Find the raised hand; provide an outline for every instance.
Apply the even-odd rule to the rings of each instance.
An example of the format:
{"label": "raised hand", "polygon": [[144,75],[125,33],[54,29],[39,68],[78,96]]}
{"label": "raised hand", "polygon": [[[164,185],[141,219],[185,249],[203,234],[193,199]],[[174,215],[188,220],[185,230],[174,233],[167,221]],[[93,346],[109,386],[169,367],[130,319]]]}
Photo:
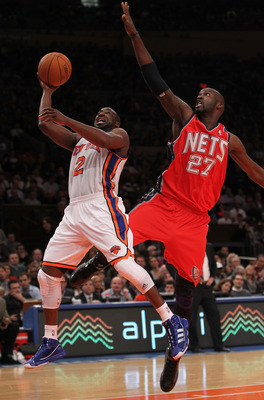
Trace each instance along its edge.
{"label": "raised hand", "polygon": [[124,24],[125,29],[127,34],[129,37],[133,37],[138,33],[132,19],[130,15],[129,9],[130,7],[127,2],[121,2],[122,9],[124,14],[123,14],[121,18]]}
{"label": "raised hand", "polygon": [[41,80],[38,73],[37,72],[37,77],[39,81],[41,88],[46,91],[52,93],[58,89],[59,87],[60,86],[55,87],[49,86]]}
{"label": "raised hand", "polygon": [[39,113],[39,118],[42,122],[47,123],[51,122],[55,122],[60,125],[66,125],[67,117],[59,111],[55,109],[50,107],[45,107],[47,108],[42,109],[40,115]]}

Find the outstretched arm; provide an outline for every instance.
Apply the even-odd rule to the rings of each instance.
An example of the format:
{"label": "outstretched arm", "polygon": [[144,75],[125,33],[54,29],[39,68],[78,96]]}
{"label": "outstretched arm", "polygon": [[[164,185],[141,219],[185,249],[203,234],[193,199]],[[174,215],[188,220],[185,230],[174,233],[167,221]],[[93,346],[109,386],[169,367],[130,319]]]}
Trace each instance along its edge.
{"label": "outstretched arm", "polygon": [[264,169],[262,168],[254,161],[249,157],[243,144],[239,138],[235,134],[230,133],[229,150],[229,154],[232,158],[248,176],[249,178],[262,187],[264,187]]}
{"label": "outstretched arm", "polygon": [[127,34],[131,39],[135,55],[142,72],[144,78],[147,84],[155,95],[156,95],[161,104],[170,117],[174,120],[173,126],[174,136],[177,136],[177,130],[181,128],[187,121],[193,113],[191,107],[173,93],[171,90],[161,77],[159,72],[153,59],[144,44],[134,24],[129,12],[129,6],[127,2],[122,2],[121,4],[124,14],[122,15],[122,19]]}
{"label": "outstretched arm", "polygon": [[78,134],[74,133],[67,129],[52,122],[47,123],[43,123],[41,116],[43,109],[48,108],[46,107],[51,107],[52,101],[52,95],[54,91],[58,89],[58,87],[50,87],[43,82],[39,78],[40,85],[43,89],[43,93],[41,98],[39,110],[39,122],[38,124],[41,131],[53,141],[60,146],[68,150],[72,151],[74,148],[76,143],[80,137]]}

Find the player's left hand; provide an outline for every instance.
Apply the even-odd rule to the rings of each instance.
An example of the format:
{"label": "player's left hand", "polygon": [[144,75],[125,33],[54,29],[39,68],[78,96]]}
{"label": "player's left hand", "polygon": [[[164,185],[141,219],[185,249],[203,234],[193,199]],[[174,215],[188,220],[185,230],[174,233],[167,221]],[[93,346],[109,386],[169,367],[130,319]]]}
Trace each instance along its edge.
{"label": "player's left hand", "polygon": [[51,122],[55,122],[60,125],[66,125],[67,117],[59,111],[56,109],[49,107],[47,107],[42,109],[40,115],[39,113],[39,118],[42,122],[47,123]]}

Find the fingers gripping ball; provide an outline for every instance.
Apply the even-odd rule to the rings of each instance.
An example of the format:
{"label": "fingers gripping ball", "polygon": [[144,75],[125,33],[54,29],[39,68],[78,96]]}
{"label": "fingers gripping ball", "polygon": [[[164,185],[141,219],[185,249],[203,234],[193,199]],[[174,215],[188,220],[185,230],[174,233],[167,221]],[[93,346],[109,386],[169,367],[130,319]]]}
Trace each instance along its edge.
{"label": "fingers gripping ball", "polygon": [[43,82],[49,86],[55,86],[53,87],[59,86],[67,82],[71,75],[72,71],[72,66],[70,61],[64,54],[57,52],[53,52],[47,54],[43,56],[38,65],[38,71],[39,77]]}

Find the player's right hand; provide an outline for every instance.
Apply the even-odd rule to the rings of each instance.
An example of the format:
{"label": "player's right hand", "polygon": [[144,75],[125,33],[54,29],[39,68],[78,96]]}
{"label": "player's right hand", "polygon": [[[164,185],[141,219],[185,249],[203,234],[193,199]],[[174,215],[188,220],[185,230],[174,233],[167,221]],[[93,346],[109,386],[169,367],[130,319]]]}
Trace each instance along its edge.
{"label": "player's right hand", "polygon": [[39,81],[40,85],[41,86],[43,90],[48,91],[50,91],[52,93],[58,89],[59,87],[60,86],[55,87],[49,86],[39,78],[39,75],[37,71],[37,77]]}
{"label": "player's right hand", "polygon": [[130,8],[127,2],[121,2],[121,5],[124,13],[121,18],[124,24],[125,29],[128,36],[130,36],[137,33],[137,31],[132,19],[129,12],[129,8]]}

